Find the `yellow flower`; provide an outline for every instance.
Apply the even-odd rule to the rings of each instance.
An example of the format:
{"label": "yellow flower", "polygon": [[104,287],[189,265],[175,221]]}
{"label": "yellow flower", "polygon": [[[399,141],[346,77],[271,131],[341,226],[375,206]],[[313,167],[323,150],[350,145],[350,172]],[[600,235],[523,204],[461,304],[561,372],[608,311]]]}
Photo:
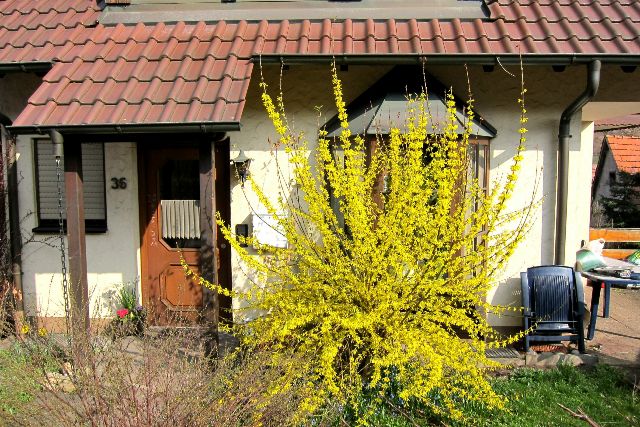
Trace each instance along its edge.
{"label": "yellow flower", "polygon": [[[410,97],[404,126],[376,136],[378,149],[370,152],[367,140],[351,132],[341,83],[333,63],[331,83],[342,132],[335,141],[320,130],[312,155],[306,135],[292,131],[287,121],[282,92],[272,99],[263,80],[260,84],[264,108],[280,139],[271,147],[295,182],[296,196],[289,199],[291,188],[281,188],[282,197],[271,197],[249,177],[252,194],[275,220],[290,245],[286,248],[274,248],[251,241],[248,250],[216,213],[218,229],[240,258],[254,286],[245,291],[231,291],[197,276],[197,282],[213,291],[239,299],[258,316],[251,322],[237,324],[234,331],[246,345],[273,349],[272,363],[286,372],[272,386],[269,395],[278,395],[298,383],[307,391],[298,405],[300,416],[317,410],[330,399],[355,407],[363,391],[382,397],[392,386],[399,397],[430,407],[435,413],[461,420],[460,401],[469,399],[493,408],[504,408],[504,399],[493,391],[485,374],[498,365],[485,357],[486,347],[507,345],[521,336],[500,338],[486,320],[485,312],[501,315],[516,308],[491,305],[486,298],[498,280],[500,272],[530,225],[531,206],[507,213],[507,201],[514,195],[525,141],[524,89],[519,100],[521,127],[515,136],[519,142],[504,182],[486,191],[483,182],[468,174],[471,143],[472,100],[467,104],[465,125],[459,126],[458,107],[451,91],[446,94],[447,113],[443,123],[431,123],[425,93]],[[292,347],[303,361],[295,366],[286,364]],[[365,424],[369,413],[356,408],[358,424]],[[180,260],[187,276],[196,276],[184,260]],[[431,398],[436,391],[441,398],[436,402]],[[485,344],[484,337],[493,337],[493,341]],[[386,189],[381,195],[382,176]]]}

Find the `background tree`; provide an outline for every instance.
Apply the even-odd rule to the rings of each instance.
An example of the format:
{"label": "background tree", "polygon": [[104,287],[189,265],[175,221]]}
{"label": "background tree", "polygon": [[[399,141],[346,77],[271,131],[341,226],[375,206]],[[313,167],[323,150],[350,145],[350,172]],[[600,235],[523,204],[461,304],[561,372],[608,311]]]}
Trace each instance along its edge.
{"label": "background tree", "polygon": [[[287,249],[276,249],[233,235],[229,225],[217,218],[223,234],[250,269],[259,275],[259,285],[244,293],[231,293],[261,315],[236,329],[245,345],[274,350],[273,364],[282,364],[282,378],[272,386],[276,394],[297,384],[305,392],[299,415],[311,414],[331,400],[352,409],[357,420],[365,424],[373,407],[360,404],[364,395],[373,403],[388,402],[396,406],[415,405],[455,418],[463,417],[458,405],[464,400],[478,401],[491,407],[501,407],[505,399],[495,394],[486,378],[487,371],[497,365],[485,356],[486,347],[501,346],[520,337],[499,337],[485,319],[486,312],[499,313],[520,308],[496,306],[486,301],[487,292],[498,283],[500,271],[527,229],[532,205],[514,211],[506,208],[513,191],[522,159],[526,119],[522,92],[519,142],[509,174],[487,194],[470,171],[468,148],[471,143],[472,101],[467,104],[465,128],[459,133],[454,99],[450,92],[446,96],[447,118],[444,124],[431,123],[426,92],[408,95],[405,129],[395,128],[377,138],[377,149],[368,157],[366,139],[351,132],[335,64],[332,68],[333,92],[342,130],[339,138],[332,139],[321,129],[311,158],[307,138],[290,130],[281,93],[274,102],[263,80],[263,103],[279,137],[273,148],[276,157],[284,155],[296,185],[280,189],[280,198],[274,200],[252,181],[253,190],[290,243]],[[292,349],[302,357],[293,365],[284,355]],[[375,198],[382,174],[387,177],[384,194]],[[242,243],[258,248],[261,257],[251,256]],[[202,284],[225,294],[225,289],[200,279]]]}
{"label": "background tree", "polygon": [[626,228],[640,228],[640,173],[634,174],[622,171],[617,173],[616,179],[610,185],[610,197],[600,197],[600,203],[607,220],[607,224],[613,227]]}

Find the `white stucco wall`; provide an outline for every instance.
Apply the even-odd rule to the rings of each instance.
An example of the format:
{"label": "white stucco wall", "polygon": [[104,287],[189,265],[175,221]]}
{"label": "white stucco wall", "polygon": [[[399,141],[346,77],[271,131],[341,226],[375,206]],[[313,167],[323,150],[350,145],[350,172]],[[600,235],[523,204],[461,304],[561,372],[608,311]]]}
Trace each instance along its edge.
{"label": "white stucco wall", "polygon": [[[140,242],[136,153],[135,143],[106,143],[105,148],[105,168],[107,219],[108,232],[99,234],[86,234],[88,281],[91,304],[90,310],[92,317],[111,316],[114,311],[114,297],[118,287],[124,284],[137,286],[139,273],[138,250]],[[46,317],[64,317],[64,303],[61,280],[61,265],[58,235],[31,233],[32,229],[37,226],[32,137],[22,135],[18,141],[18,172],[20,177],[19,196],[24,245],[23,250],[23,289],[25,296],[25,309],[28,315],[36,315]],[[110,177],[126,177],[127,189],[110,189]]]}
{"label": "white stucco wall", "polygon": [[[569,67],[564,73],[553,73],[549,67],[525,67],[526,100],[529,120],[526,149],[518,187],[509,206],[519,208],[534,199],[543,198],[540,206],[533,214],[530,232],[509,263],[489,298],[496,304],[520,304],[518,273],[530,266],[553,263],[556,198],[555,194],[558,122],[561,112],[585,88],[585,66]],[[139,275],[139,248],[140,242],[136,152],[134,143],[105,144],[108,233],[87,236],[87,254],[92,311],[112,315],[109,297],[120,283],[135,281]],[[491,181],[496,182],[506,175],[516,148],[519,110],[516,101],[521,90],[517,67],[509,67],[515,78],[498,68],[492,73],[484,73],[480,67],[469,67],[469,74],[477,111],[498,130],[498,135],[491,143]],[[318,123],[323,123],[335,113],[330,88],[329,66],[293,66],[283,75],[284,93],[290,120],[297,130],[304,131],[313,147]],[[23,259],[25,300],[29,314],[61,316],[60,262],[55,235],[37,235],[25,245]],[[250,86],[240,131],[229,133],[233,158],[240,148],[252,159],[251,172],[258,185],[277,198],[276,165],[268,140],[275,140],[276,136],[261,106],[259,95],[259,73],[256,69]],[[580,241],[588,237],[589,211],[589,184],[591,180],[591,124],[582,122],[579,113],[573,120],[571,130],[568,204],[569,208],[566,249],[567,261],[571,264]],[[35,225],[35,198],[31,138],[24,136],[19,139],[20,204],[24,239],[30,240],[30,231]],[[636,75],[623,73],[616,67],[604,67],[598,101],[631,101],[640,99],[640,88]],[[385,73],[390,67],[351,66],[347,72],[339,72],[344,81],[345,101],[351,101]],[[244,196],[237,181],[231,178],[231,199],[232,224],[251,224],[251,207],[259,209],[257,198],[247,185]],[[464,67],[427,66],[427,70],[461,97],[467,93],[467,77]],[[232,255],[232,272],[234,289],[245,289],[250,283],[242,263]],[[273,94],[277,93],[279,67],[265,67],[264,74]],[[127,190],[109,189],[109,178],[127,177]],[[2,105],[4,95],[0,100],[1,111],[13,118],[22,107]],[[519,318],[492,319],[495,325],[508,326],[519,325]],[[21,96],[23,106],[30,89],[37,87],[38,80],[31,77]],[[0,91],[19,90],[10,88],[0,80]],[[4,111],[15,111],[13,116]],[[318,119],[318,110],[324,115]]]}
{"label": "white stucco wall", "polygon": [[[259,82],[259,70],[255,70],[249,89],[242,120],[242,128],[240,132],[230,133],[231,141],[231,158],[235,157],[239,149],[243,149],[248,156],[254,159],[251,164],[251,173],[255,181],[265,193],[273,195],[272,201],[277,200],[279,189],[277,178],[277,163],[283,169],[287,180],[291,178],[286,169],[287,160],[282,149],[277,158],[273,154],[268,141],[277,141],[277,135],[261,104]],[[289,121],[297,131],[304,132],[311,148],[315,147],[318,124],[323,124],[336,113],[332,95],[330,70],[328,66],[293,66],[282,75],[284,99]],[[247,183],[244,194],[236,179],[232,177],[231,186],[231,213],[232,227],[236,224],[249,224],[251,230],[252,210],[260,210],[260,205],[256,195]],[[381,77],[391,68],[387,67],[370,67],[350,67],[348,72],[339,72],[340,77],[345,79],[344,90],[346,99],[353,99]],[[235,253],[232,256],[232,282],[235,290],[246,290],[254,279],[248,277],[248,269]],[[274,66],[263,69],[265,80],[269,85],[269,91],[274,100],[278,93],[279,75],[279,67]],[[238,300],[233,300],[234,308],[238,308],[242,302]]]}

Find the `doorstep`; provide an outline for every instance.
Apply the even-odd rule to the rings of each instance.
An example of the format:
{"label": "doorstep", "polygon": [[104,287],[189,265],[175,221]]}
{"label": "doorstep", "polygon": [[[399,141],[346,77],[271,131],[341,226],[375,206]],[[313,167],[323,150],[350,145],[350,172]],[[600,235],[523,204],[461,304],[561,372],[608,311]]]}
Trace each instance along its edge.
{"label": "doorstep", "polygon": [[542,369],[551,368],[555,367],[559,364],[566,364],[576,366],[592,366],[598,363],[599,359],[597,355],[589,354],[581,354],[575,350],[571,350],[564,346],[555,346],[545,345],[538,348],[539,351],[535,351],[536,346],[532,346],[532,350],[528,353],[521,352],[512,347],[497,349],[489,349],[485,352],[488,358],[508,367],[528,367]]}

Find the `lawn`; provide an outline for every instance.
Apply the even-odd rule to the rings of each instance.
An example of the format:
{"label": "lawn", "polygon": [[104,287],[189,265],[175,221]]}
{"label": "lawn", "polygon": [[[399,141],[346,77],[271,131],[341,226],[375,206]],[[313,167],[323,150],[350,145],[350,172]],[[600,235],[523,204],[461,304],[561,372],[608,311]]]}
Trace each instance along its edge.
{"label": "lawn", "polygon": [[489,411],[480,406],[471,404],[465,405],[465,411],[467,418],[465,422],[436,421],[432,418],[428,421],[423,417],[416,416],[414,422],[408,422],[388,408],[380,408],[373,424],[383,426],[407,426],[431,424],[489,426],[587,426],[586,422],[574,417],[559,406],[561,404],[575,412],[580,409],[600,426],[640,426],[640,390],[636,382],[635,390],[632,383],[625,379],[621,371],[606,365],[599,365],[589,370],[566,366],[546,371],[523,368],[515,370],[507,377],[497,378],[492,381],[495,390],[509,399],[505,412]]}
{"label": "lawn", "polygon": [[470,417],[479,419],[478,425],[504,426],[543,426],[568,425],[585,426],[585,422],[574,417],[558,405],[561,404],[575,412],[580,409],[599,425],[640,425],[640,390],[634,388],[632,384],[624,380],[622,373],[606,365],[598,365],[594,369],[587,371],[567,366],[561,366],[557,369],[546,371],[527,369],[518,370],[508,379],[495,379],[494,384],[496,391],[506,396],[510,396],[509,413],[495,414],[484,412],[479,408],[470,407]]}
{"label": "lawn", "polygon": [[16,346],[6,350],[0,350],[0,425],[4,425],[3,420],[9,415],[13,415],[25,405],[29,403],[33,398],[33,393],[38,390],[38,385],[33,381],[27,381],[24,374],[35,368],[29,364],[26,355],[20,352]]}
{"label": "lawn", "polygon": [[32,413],[34,397],[42,390],[43,379],[46,372],[56,372],[59,367],[56,355],[60,353],[60,348],[52,341],[41,337],[35,340],[17,341],[0,350],[0,426],[6,425],[7,419],[19,413]]}

